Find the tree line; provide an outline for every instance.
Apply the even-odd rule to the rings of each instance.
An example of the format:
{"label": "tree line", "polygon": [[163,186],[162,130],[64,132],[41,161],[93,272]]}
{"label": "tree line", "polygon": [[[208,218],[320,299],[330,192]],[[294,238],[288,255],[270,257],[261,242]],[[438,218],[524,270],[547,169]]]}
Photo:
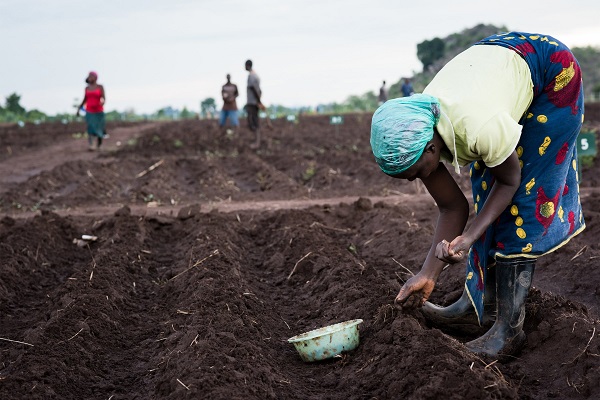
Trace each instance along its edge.
{"label": "tree line", "polygon": [[[410,79],[416,92],[421,92],[429,83],[440,69],[451,59],[477,41],[483,38],[499,32],[510,31],[506,27],[482,24],[442,38],[436,37],[417,44],[417,56],[422,64],[422,70],[407,77],[401,77],[389,87],[389,98],[401,97],[402,79]],[[345,101],[322,104],[312,107],[300,107],[292,108],[276,104],[269,106],[265,113],[270,117],[280,117],[287,114],[314,113],[339,114],[353,112],[372,112],[378,107],[378,101],[376,91],[369,91],[360,95],[350,95]],[[148,115],[138,115],[132,109],[123,112],[111,111],[106,113],[107,120],[175,119],[214,118],[217,113],[217,105],[214,98],[208,97],[200,102],[200,112],[191,111],[185,107],[181,110],[168,106]],[[587,47],[575,47],[571,49],[578,60],[582,71],[586,101],[600,101],[600,71],[597,67],[600,63],[600,48],[589,46]],[[20,104],[21,96],[15,92],[6,97],[4,106],[0,105],[0,122],[14,122],[70,121],[76,118],[72,114],[59,114],[50,116],[36,109],[26,110]]]}

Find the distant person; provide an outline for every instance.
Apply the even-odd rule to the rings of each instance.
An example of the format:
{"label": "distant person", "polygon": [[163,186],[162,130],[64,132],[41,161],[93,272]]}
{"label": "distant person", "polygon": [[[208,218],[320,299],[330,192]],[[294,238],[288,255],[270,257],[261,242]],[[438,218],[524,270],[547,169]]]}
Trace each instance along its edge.
{"label": "distant person", "polygon": [[248,128],[255,133],[256,141],[251,147],[257,149],[260,145],[259,109],[264,110],[265,108],[261,101],[262,92],[260,86],[260,78],[252,68],[253,64],[251,60],[247,60],[245,63],[245,69],[249,72],[247,84],[247,102],[245,107],[247,114]]}
{"label": "distant person", "polygon": [[[476,43],[449,61],[437,74],[422,93],[388,101],[373,114],[370,144],[381,171],[395,179],[422,180],[440,210],[432,242],[419,273],[405,282],[396,298],[403,307],[420,307],[423,314],[434,326],[454,332],[466,333],[481,326],[489,330],[478,338],[466,343],[466,348],[478,355],[506,359],[517,354],[526,342],[523,327],[525,307],[537,259],[559,248],[585,229],[585,224],[579,195],[577,141],[584,117],[584,96],[580,66],[570,49],[552,36],[519,32],[510,32],[491,36]],[[445,308],[427,302],[445,265],[464,261],[467,265],[464,289],[460,299]],[[468,226],[469,202],[441,160],[450,163],[455,171],[468,164],[475,215]]]}
{"label": "distant person", "polygon": [[412,85],[409,79],[408,78],[404,80],[404,82],[401,87],[401,91],[404,97],[407,97],[412,95],[413,93],[414,95],[414,90]]}
{"label": "distant person", "polygon": [[105,126],[105,117],[103,104],[105,104],[105,91],[103,86],[97,83],[98,73],[91,71],[85,81],[88,84],[85,90],[82,102],[78,108],[76,115],[79,116],[82,108],[85,110],[85,118],[87,126],[87,132],[90,152],[94,150],[94,136],[97,140],[96,149],[100,150],[103,139],[107,136]]}
{"label": "distant person", "polygon": [[379,105],[383,104],[384,103],[388,100],[388,91],[386,87],[386,81],[384,80],[382,85],[380,88],[378,98]]}
{"label": "distant person", "polygon": [[239,95],[237,86],[231,82],[231,77],[229,73],[226,76],[227,81],[225,85],[222,86],[222,92],[223,106],[220,114],[219,127],[224,128],[228,119],[232,127],[236,128],[239,126],[238,115],[238,109],[236,99]]}

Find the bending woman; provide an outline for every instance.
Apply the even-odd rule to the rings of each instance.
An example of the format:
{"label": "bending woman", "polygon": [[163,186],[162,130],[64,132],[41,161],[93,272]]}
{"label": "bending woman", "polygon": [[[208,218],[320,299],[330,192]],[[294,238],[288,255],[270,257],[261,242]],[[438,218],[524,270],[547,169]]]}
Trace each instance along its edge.
{"label": "bending woman", "polygon": [[[405,307],[421,307],[422,313],[435,325],[461,331],[493,324],[483,336],[467,343],[467,348],[480,355],[497,356],[517,354],[526,339],[522,327],[525,314],[524,304],[532,281],[536,259],[559,248],[585,228],[579,196],[576,141],[583,121],[584,106],[581,73],[577,60],[566,46],[551,36],[518,32],[510,32],[491,36],[477,43],[451,60],[435,77],[422,94],[388,101],[375,112],[372,122],[371,144],[376,160],[383,172],[395,178],[412,180],[420,178],[438,205],[440,212],[432,244],[420,272],[404,284],[395,300]],[[467,258],[466,280],[462,298],[447,307],[438,307],[427,302],[445,263],[457,263]],[[465,231],[469,212],[467,200],[441,160],[450,162],[458,174],[460,166],[469,164],[475,217]]]}
{"label": "bending woman", "polygon": [[105,92],[102,85],[97,84],[98,73],[91,71],[86,79],[87,87],[86,87],[83,100],[77,111],[77,116],[79,116],[80,110],[85,104],[85,116],[87,128],[89,147],[90,152],[94,150],[93,139],[95,136],[97,139],[97,150],[101,147],[103,138],[106,136],[105,123],[105,118],[103,106],[105,102]]}

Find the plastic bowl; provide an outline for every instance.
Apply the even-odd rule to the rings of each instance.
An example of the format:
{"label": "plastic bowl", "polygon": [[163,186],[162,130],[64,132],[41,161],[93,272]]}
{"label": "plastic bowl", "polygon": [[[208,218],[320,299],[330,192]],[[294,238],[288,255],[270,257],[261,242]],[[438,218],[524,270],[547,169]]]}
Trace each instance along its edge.
{"label": "plastic bowl", "polygon": [[327,359],[336,356],[343,352],[355,349],[359,343],[359,337],[358,324],[362,323],[363,319],[355,319],[316,329],[293,337],[288,339],[288,343],[293,343],[303,361],[309,362]]}

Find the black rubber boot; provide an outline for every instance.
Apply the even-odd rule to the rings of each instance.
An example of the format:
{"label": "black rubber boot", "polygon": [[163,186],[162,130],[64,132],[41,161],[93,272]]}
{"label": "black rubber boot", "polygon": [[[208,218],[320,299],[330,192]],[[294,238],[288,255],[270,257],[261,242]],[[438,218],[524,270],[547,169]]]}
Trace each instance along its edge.
{"label": "black rubber boot", "polygon": [[466,335],[482,334],[491,327],[495,320],[496,304],[496,281],[495,266],[491,266],[488,270],[485,286],[484,312],[482,324],[480,325],[473,306],[470,300],[466,289],[464,289],[461,297],[454,303],[446,307],[442,307],[426,302],[421,309],[422,314],[429,321],[431,325],[444,331]]}
{"label": "black rubber boot", "polygon": [[466,343],[466,347],[472,352],[482,356],[504,360],[509,356],[514,356],[520,351],[525,343],[526,336],[522,329],[525,316],[525,303],[532,281],[535,264],[535,260],[519,258],[521,259],[497,261],[496,266],[497,298],[497,318],[492,328],[481,337]]}

